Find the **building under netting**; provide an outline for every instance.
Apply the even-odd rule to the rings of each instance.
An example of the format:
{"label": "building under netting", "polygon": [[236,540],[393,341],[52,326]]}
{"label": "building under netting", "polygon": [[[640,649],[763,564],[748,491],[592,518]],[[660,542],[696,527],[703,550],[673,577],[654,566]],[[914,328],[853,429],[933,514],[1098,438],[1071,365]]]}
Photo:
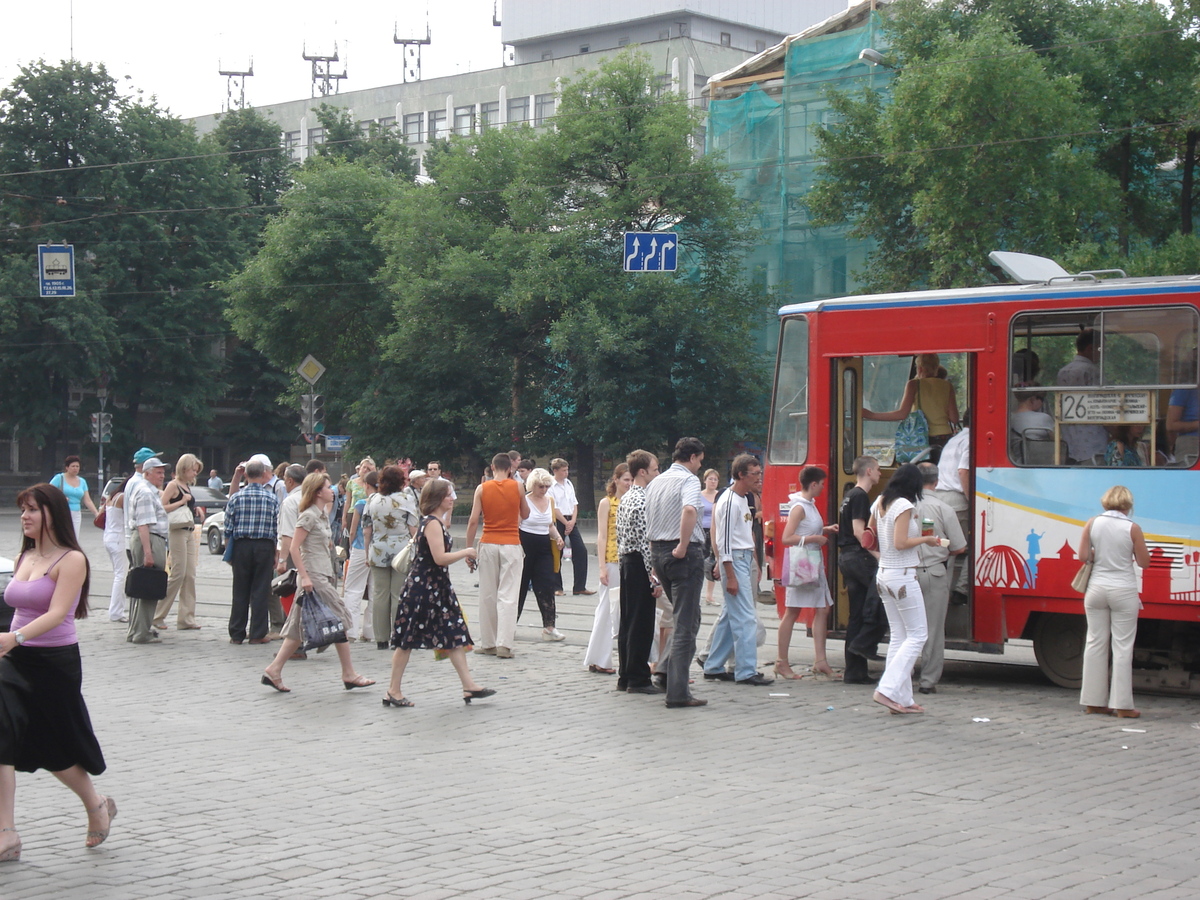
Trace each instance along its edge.
{"label": "building under netting", "polygon": [[[757,282],[777,289],[781,303],[792,303],[846,294],[857,288],[853,273],[863,268],[870,243],[847,236],[848,227],[813,227],[803,199],[815,181],[817,166],[815,129],[828,123],[832,114],[826,98],[828,89],[856,91],[866,86],[883,87],[892,72],[859,59],[863,49],[880,49],[884,38],[878,0],[855,4],[708,81],[709,113],[707,152],[722,152],[733,174],[739,196],[754,205],[762,242],[746,259],[747,268]],[[763,352],[773,357],[779,329],[772,318],[761,331]]]}

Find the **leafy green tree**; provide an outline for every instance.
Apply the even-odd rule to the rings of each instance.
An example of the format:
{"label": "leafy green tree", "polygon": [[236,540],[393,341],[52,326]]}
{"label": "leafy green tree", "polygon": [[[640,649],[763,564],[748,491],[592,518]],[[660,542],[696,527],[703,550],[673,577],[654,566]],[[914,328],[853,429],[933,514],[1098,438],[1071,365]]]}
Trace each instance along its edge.
{"label": "leafy green tree", "polygon": [[324,142],[318,146],[314,159],[334,158],[349,162],[358,162],[368,167],[388,174],[413,179],[418,174],[419,165],[414,151],[401,140],[394,130],[382,127],[373,121],[365,134],[346,110],[323,103],[314,111],[324,131]]}

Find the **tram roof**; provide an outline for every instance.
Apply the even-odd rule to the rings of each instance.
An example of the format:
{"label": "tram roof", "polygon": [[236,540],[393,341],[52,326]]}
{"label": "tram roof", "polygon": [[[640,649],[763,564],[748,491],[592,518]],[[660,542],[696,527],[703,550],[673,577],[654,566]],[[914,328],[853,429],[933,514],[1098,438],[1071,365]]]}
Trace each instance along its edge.
{"label": "tram roof", "polygon": [[1200,275],[1185,275],[1066,281],[1051,283],[989,285],[981,287],[899,292],[846,296],[786,305],[779,309],[780,316],[840,309],[866,310],[891,308],[960,305],[987,302],[1068,299],[1072,297],[1113,298],[1172,293],[1200,293]]}

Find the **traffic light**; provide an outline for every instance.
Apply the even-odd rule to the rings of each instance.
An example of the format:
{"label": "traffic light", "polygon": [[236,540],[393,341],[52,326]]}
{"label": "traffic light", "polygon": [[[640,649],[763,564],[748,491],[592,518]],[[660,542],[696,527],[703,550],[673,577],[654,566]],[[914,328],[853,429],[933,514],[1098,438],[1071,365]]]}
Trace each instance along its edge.
{"label": "traffic light", "polygon": [[90,418],[91,424],[91,442],[100,443],[100,413],[92,413]]}
{"label": "traffic light", "polygon": [[111,442],[112,438],[112,414],[107,412],[101,412],[99,415],[99,443],[106,443]]}
{"label": "traffic light", "polygon": [[316,394],[311,395],[312,407],[312,425],[314,434],[319,434],[324,432],[324,425],[323,418],[324,414],[323,401],[323,395]]}

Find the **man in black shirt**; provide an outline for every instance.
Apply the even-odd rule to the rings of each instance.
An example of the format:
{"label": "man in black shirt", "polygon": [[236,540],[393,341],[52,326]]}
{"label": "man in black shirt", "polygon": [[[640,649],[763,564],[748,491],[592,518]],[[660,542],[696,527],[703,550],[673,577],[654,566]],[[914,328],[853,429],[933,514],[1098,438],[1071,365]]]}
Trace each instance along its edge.
{"label": "man in black shirt", "polygon": [[876,586],[877,552],[864,549],[860,541],[870,518],[869,491],[877,485],[881,475],[878,460],[869,456],[861,456],[854,461],[853,468],[857,484],[845,495],[839,515],[838,550],[838,566],[844,580],[849,599],[849,616],[845,636],[845,665],[844,682],[851,684],[871,684],[866,660],[873,654],[884,629],[878,621],[865,621],[864,613],[881,607]]}

